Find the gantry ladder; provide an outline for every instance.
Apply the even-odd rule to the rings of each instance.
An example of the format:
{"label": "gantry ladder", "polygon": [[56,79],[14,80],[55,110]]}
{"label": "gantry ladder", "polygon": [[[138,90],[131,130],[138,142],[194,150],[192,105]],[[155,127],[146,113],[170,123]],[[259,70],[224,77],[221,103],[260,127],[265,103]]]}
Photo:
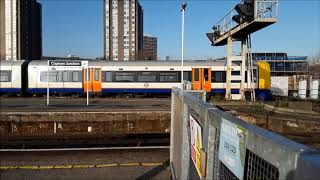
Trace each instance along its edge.
{"label": "gantry ladder", "polygon": [[247,81],[247,87],[250,92],[251,97],[251,101],[255,101],[255,89],[253,85],[254,81],[253,63],[252,53],[251,44],[251,35],[250,33],[247,37],[247,69]]}

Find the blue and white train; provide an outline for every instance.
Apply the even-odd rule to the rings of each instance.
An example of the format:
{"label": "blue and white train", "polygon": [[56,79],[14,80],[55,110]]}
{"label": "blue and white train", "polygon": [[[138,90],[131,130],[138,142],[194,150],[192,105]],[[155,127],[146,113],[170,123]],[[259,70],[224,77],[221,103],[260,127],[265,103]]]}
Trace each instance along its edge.
{"label": "blue and white train", "polygon": [[[0,93],[16,93],[39,94],[45,94],[49,85],[50,93],[56,93],[79,94],[88,92],[99,94],[124,93],[170,93],[173,86],[180,86],[181,78],[181,65],[179,61],[131,61],[127,62],[121,61],[88,61],[88,68],[75,70],[70,69],[56,70],[50,70],[48,75],[48,62],[44,60],[35,60],[33,61],[0,61],[0,76]],[[191,81],[193,90],[204,90],[212,95],[219,94],[224,94],[226,91],[226,61],[186,61],[184,64],[184,80]],[[270,68],[268,63],[260,62],[254,65],[254,81],[252,85],[255,88],[256,94],[261,99],[265,99],[270,96]],[[239,90],[241,85],[241,78],[240,74],[241,66],[237,63],[233,63],[231,69],[231,94],[239,94]],[[245,77],[245,83],[242,85],[249,88]],[[88,69],[88,79],[86,78],[87,74]]]}

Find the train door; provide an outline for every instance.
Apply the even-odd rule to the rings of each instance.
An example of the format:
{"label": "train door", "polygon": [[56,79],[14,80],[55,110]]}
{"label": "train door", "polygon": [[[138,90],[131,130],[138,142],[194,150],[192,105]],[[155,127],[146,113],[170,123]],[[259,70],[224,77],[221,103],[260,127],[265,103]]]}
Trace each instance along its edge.
{"label": "train door", "polygon": [[90,92],[94,92],[98,93],[102,91],[101,78],[101,68],[89,68],[88,76],[88,80],[87,77],[87,69],[84,69],[83,74],[83,86],[84,92],[87,92],[87,89]]}
{"label": "train door", "polygon": [[195,90],[202,90],[201,81],[202,77],[201,76],[201,68],[192,68],[192,89]]}
{"label": "train door", "polygon": [[205,90],[207,92],[211,92],[211,68],[193,68],[192,71],[192,89],[195,90]]}
{"label": "train door", "polygon": [[99,93],[102,91],[101,78],[102,77],[101,74],[101,68],[93,68],[93,78],[92,82],[93,86],[93,91]]}
{"label": "train door", "polygon": [[88,69],[84,69],[83,74],[83,86],[84,92],[88,92],[86,91],[92,92],[93,88],[92,79],[92,68],[89,68],[89,70],[88,75],[87,72]]}
{"label": "train door", "polygon": [[203,68],[202,70],[203,76],[202,74],[203,79],[202,84],[202,90],[205,90],[207,92],[211,92],[211,68]]}

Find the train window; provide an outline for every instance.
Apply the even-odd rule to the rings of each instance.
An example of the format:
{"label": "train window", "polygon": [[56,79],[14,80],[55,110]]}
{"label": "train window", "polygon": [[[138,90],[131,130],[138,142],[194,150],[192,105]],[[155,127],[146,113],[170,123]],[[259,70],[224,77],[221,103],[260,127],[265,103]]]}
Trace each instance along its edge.
{"label": "train window", "polygon": [[178,82],[178,73],[176,72],[160,72],[159,75],[160,82]]}
{"label": "train window", "polygon": [[138,72],[138,82],[157,82],[157,76],[155,72]]}
{"label": "train window", "polygon": [[226,71],[212,71],[212,82],[219,83],[225,83],[226,81]]}
{"label": "train window", "polygon": [[241,83],[241,80],[231,80],[231,83]]}
{"label": "train window", "polygon": [[112,72],[108,71],[103,71],[102,74],[102,81],[105,82],[112,82]]}
{"label": "train window", "polygon": [[[253,75],[254,73],[253,79],[254,77],[254,82],[257,82],[257,73],[256,69],[253,69]],[[249,82],[248,81],[248,73],[249,72],[245,71],[245,83]]]}
{"label": "train window", "polygon": [[68,71],[64,71],[63,74],[62,78],[63,76],[63,82],[70,82],[69,77],[69,72]]}
{"label": "train window", "polygon": [[95,68],[95,81],[99,81],[100,77],[99,76],[99,69],[97,68]]}
{"label": "train window", "polygon": [[240,71],[231,71],[231,75],[240,75]]}
{"label": "train window", "polygon": [[191,71],[186,71],[188,72],[184,71],[183,74],[183,79],[186,81],[191,81],[191,73],[192,75]]}
{"label": "train window", "polygon": [[135,82],[136,72],[116,72],[115,77],[115,81],[118,82]]}
{"label": "train window", "polygon": [[11,82],[11,77],[12,71],[6,70],[4,71],[0,71],[0,82]]}
{"label": "train window", "polygon": [[86,82],[88,78],[88,81],[91,81],[90,73],[90,69],[87,74],[87,69],[85,69],[84,72],[84,79]]}
{"label": "train window", "polygon": [[194,69],[194,77],[195,75],[194,80],[195,81],[199,81],[199,69]]}
{"label": "train window", "polygon": [[253,75],[254,83],[258,82],[257,81],[257,70],[255,69],[253,69]]}
{"label": "train window", "polygon": [[[62,72],[54,71],[50,71],[49,74],[49,82],[57,82],[62,81]],[[40,73],[40,81],[43,82],[47,82],[48,80],[48,78],[47,71],[44,71]]]}
{"label": "train window", "polygon": [[204,69],[204,75],[205,81],[208,81],[209,77],[209,73],[208,69]]}
{"label": "train window", "polygon": [[72,74],[72,81],[75,82],[81,82],[82,80],[82,76],[81,71],[73,71]]}
{"label": "train window", "polygon": [[40,73],[40,81],[43,82],[47,82],[48,80],[47,81],[48,77],[47,79],[47,73],[48,72],[44,71]]}

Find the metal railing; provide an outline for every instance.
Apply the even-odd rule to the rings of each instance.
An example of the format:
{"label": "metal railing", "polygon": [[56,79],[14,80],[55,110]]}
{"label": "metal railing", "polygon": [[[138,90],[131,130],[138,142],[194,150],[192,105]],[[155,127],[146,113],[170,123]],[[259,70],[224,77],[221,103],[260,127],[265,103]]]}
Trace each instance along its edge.
{"label": "metal railing", "polygon": [[277,18],[278,14],[278,0],[255,0],[255,14],[254,18]]}
{"label": "metal railing", "polygon": [[[260,18],[261,19],[273,18],[277,18],[278,16],[278,0],[254,0],[254,18],[253,20]],[[220,32],[221,36],[239,25],[239,24],[232,20],[232,18],[233,16],[238,14],[234,8],[231,10],[220,20],[218,22],[215,26]],[[242,0],[241,3],[245,2]]]}
{"label": "metal railing", "polygon": [[320,152],[279,135],[238,119],[227,113],[220,110],[204,101],[205,92],[199,91],[183,91],[177,88],[172,88],[171,121],[170,162],[171,171],[173,179],[180,179],[184,180],[191,179],[274,179],[290,179],[294,180],[307,179],[318,179],[320,176]]}

